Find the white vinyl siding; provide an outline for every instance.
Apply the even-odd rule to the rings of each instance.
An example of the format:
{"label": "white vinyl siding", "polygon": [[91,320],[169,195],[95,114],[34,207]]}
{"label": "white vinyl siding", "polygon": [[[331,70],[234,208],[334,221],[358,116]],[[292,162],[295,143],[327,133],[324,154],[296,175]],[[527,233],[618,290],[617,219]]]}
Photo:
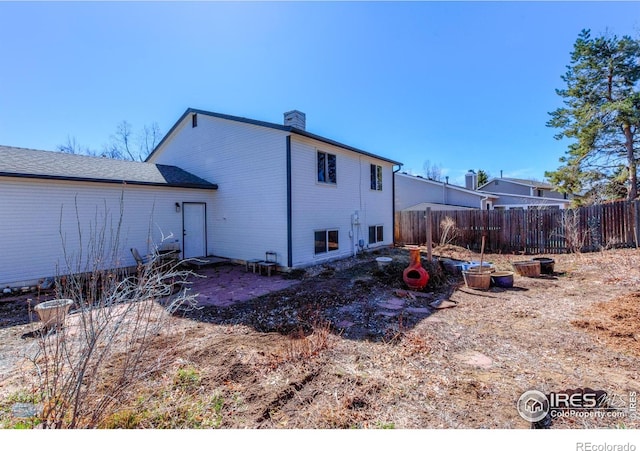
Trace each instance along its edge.
{"label": "white vinyl siding", "polygon": [[115,237],[120,220],[120,207],[123,206],[119,247],[116,253],[119,266],[134,266],[135,262],[130,251],[130,247],[136,247],[142,255],[153,251],[153,246],[175,242],[182,248],[182,214],[176,211],[175,204],[190,201],[211,203],[216,191],[82,182],[58,181],[1,177],[0,182],[0,209],[3,213],[0,223],[0,286],[35,283],[39,279],[66,273],[78,265],[68,268],[64,260],[63,249],[75,262],[80,254],[80,240],[78,230],[82,230],[83,256],[87,256],[87,247],[95,229],[103,227],[109,242]]}
{"label": "white vinyl siding", "polygon": [[[391,181],[393,176],[392,164],[346,150],[325,143],[320,144],[313,139],[293,135],[291,140],[292,152],[292,245],[293,266],[304,266],[331,259],[353,255],[360,239],[367,247],[368,241],[368,224],[381,224],[389,231],[393,230],[392,190],[374,191],[370,189],[370,166],[373,162],[381,167],[383,179]],[[317,182],[317,151],[335,154],[338,171],[338,183],[328,190],[324,184]],[[323,230],[339,230],[339,248],[332,252],[315,254],[312,243],[314,232]],[[383,242],[378,244],[392,244],[392,234],[388,231]],[[355,212],[359,212],[357,224],[353,225]]]}
{"label": "white vinyl siding", "polygon": [[[287,262],[286,132],[255,125],[198,114],[198,127],[191,128],[191,118],[185,118],[172,136],[150,160],[154,163],[174,165],[218,185],[213,208],[209,210],[212,238],[208,244],[214,255],[239,260],[265,258],[265,252],[272,250],[277,253],[279,262]],[[315,169],[315,161],[311,167]]]}
{"label": "white vinyl siding", "polygon": [[[187,117],[177,126],[172,135],[152,157],[149,162],[176,166],[218,185],[212,209],[208,209],[211,225],[209,246],[214,255],[241,260],[263,258],[268,249],[278,253],[278,261],[288,266],[287,177],[287,136],[291,135],[291,209],[292,267],[309,266],[326,260],[353,255],[361,239],[364,246],[368,245],[368,224],[382,224],[386,230],[384,244],[392,244],[393,216],[392,189],[370,190],[370,164],[380,166],[382,179],[390,183],[393,179],[393,167],[391,163],[292,133],[257,125],[198,114],[198,127],[191,127],[191,117]],[[339,230],[339,249],[319,254],[314,253],[314,232],[321,230]],[[333,156],[325,161],[327,173],[335,172],[334,183],[318,181],[318,152]],[[352,225],[353,216],[359,212],[358,224]],[[335,156],[335,164],[328,162]]]}

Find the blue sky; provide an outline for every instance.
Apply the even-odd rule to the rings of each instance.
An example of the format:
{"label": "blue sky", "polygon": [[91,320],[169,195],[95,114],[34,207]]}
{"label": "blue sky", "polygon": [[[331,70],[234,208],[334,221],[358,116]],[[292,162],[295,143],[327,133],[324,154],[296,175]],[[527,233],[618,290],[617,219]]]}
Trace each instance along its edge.
{"label": "blue sky", "polygon": [[560,88],[572,48],[581,28],[640,38],[640,2],[134,2],[0,2],[0,144],[53,151],[71,136],[82,145],[100,150],[123,119],[138,129],[155,121],[165,133],[188,107],[282,124],[283,113],[295,108],[306,113],[308,131],[405,163],[403,170],[421,174],[425,160],[441,166],[452,182],[463,183],[467,169],[484,169],[494,176],[543,178],[544,171],[555,169],[569,142],[554,140],[556,131],[545,126],[551,112],[562,104],[554,89]]}

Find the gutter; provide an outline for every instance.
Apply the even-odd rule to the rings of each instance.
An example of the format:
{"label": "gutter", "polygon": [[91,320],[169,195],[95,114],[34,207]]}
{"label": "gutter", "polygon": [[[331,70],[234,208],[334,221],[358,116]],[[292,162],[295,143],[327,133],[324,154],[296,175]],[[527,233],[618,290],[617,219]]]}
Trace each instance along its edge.
{"label": "gutter", "polygon": [[75,177],[40,174],[12,173],[7,172],[0,172],[0,177],[28,178],[29,179],[56,180],[62,181],[81,182],[117,184],[123,184],[145,186],[165,187],[199,189],[218,190],[218,184],[212,184],[204,185],[189,183],[173,183],[151,182],[128,180],[107,179],[84,177]]}

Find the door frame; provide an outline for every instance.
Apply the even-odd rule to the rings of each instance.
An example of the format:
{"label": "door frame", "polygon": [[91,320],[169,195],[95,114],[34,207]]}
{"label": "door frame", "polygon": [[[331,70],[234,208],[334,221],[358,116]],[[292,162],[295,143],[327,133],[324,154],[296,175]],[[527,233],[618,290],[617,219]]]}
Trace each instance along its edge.
{"label": "door frame", "polygon": [[[196,202],[190,201],[188,202],[182,202],[182,252],[183,258],[187,258],[185,253],[186,249],[185,240],[186,233],[185,226],[185,210],[187,205],[204,205],[204,228],[203,232],[204,236],[204,245],[205,255],[202,257],[206,257],[208,253],[208,242],[207,219],[207,202]],[[194,257],[189,257],[190,258]]]}

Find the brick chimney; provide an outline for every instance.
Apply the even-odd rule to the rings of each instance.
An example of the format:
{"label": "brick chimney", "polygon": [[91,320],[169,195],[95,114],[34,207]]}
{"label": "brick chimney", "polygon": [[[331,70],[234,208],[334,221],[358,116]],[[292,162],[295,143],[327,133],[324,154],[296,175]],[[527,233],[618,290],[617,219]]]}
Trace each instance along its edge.
{"label": "brick chimney", "polygon": [[284,125],[293,127],[301,130],[305,130],[306,124],[306,114],[297,110],[292,110],[284,113]]}
{"label": "brick chimney", "polygon": [[467,174],[465,176],[465,185],[466,189],[472,190],[476,190],[478,186],[477,185],[477,175],[474,170],[469,170]]}

